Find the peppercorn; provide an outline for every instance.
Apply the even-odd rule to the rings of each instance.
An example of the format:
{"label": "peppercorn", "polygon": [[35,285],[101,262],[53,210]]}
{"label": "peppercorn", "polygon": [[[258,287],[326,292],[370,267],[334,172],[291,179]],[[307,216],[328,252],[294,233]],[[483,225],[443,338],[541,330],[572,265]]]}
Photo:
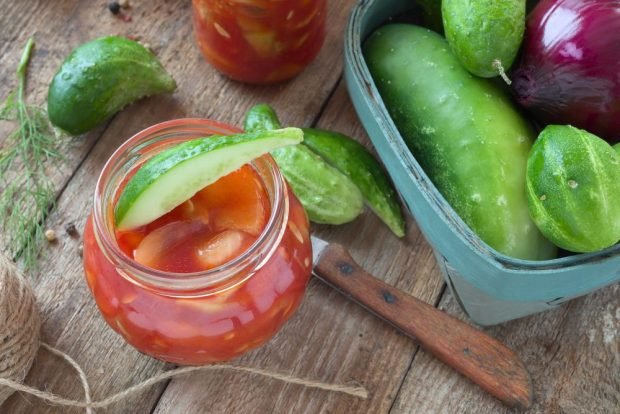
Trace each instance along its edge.
{"label": "peppercorn", "polygon": [[116,15],[120,12],[121,8],[121,6],[117,1],[113,1],[108,3],[108,8],[111,13],[115,15]]}
{"label": "peppercorn", "polygon": [[69,236],[74,237],[78,236],[78,232],[73,222],[66,224],[64,228],[66,232]]}

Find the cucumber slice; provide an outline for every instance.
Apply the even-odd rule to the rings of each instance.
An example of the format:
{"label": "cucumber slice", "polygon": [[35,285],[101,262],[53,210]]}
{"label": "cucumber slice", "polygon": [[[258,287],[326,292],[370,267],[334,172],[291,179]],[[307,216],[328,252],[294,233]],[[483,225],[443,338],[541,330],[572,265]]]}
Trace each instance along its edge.
{"label": "cucumber slice", "polygon": [[264,131],[226,136],[212,136],[188,141],[173,147],[158,154],[144,163],[123,189],[115,210],[115,223],[118,229],[123,230],[135,228],[149,223],[162,216],[187,200],[200,190],[225,175],[239,168],[253,159],[277,148],[300,143],[303,139],[303,132],[297,128],[285,128],[277,130]]}

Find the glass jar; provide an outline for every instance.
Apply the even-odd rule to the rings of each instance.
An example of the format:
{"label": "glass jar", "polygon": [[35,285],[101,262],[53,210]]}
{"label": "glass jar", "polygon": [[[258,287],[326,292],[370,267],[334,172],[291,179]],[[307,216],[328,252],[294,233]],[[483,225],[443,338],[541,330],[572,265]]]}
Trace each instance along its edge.
{"label": "glass jar", "polygon": [[108,324],[130,344],[147,355],[176,364],[196,365],[232,359],[264,343],[273,336],[291,316],[300,304],[311,273],[311,250],[308,221],[302,206],[290,190],[272,158],[267,155],[253,161],[251,165],[262,181],[271,207],[267,223],[255,242],[245,252],[216,268],[196,273],[171,273],[146,267],[125,254],[116,240],[113,219],[114,204],[130,174],[143,162],[167,147],[189,139],[217,134],[230,134],[240,132],[236,128],[209,120],[184,119],[160,123],[143,131],[126,141],[110,158],[103,169],[96,186],[93,211],[86,223],[83,256],[86,280],[101,313]]}
{"label": "glass jar", "polygon": [[196,39],[204,56],[216,69],[235,80],[251,83],[274,83],[292,78],[305,68],[317,55],[324,41],[327,9],[327,0],[193,0],[193,20]]}

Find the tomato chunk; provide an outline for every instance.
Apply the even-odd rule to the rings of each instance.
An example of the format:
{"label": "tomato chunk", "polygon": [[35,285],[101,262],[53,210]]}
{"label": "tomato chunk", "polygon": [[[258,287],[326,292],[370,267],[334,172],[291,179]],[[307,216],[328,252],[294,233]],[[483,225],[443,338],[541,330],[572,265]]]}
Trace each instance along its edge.
{"label": "tomato chunk", "polygon": [[259,236],[267,221],[269,213],[269,198],[257,175],[250,166],[247,165],[224,177],[200,191],[196,197],[204,207],[209,211],[211,220],[214,224],[216,232],[230,229],[239,230],[254,236]]}

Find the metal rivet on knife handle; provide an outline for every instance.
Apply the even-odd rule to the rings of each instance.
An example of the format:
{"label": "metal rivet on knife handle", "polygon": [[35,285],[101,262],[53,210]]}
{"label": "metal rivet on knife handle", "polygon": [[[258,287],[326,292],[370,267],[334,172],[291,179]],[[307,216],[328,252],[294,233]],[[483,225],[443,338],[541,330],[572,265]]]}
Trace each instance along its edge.
{"label": "metal rivet on knife handle", "polygon": [[346,262],[342,262],[338,264],[338,268],[340,272],[346,275],[349,275],[353,273],[354,269],[354,267],[349,263]]}

